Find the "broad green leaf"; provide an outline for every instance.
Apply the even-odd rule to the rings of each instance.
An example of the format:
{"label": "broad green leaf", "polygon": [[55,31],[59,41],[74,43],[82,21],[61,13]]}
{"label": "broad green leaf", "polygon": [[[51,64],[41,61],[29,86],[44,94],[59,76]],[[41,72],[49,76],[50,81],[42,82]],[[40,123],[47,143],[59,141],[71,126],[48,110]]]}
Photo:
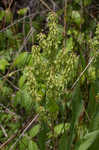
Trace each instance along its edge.
{"label": "broad green leaf", "polygon": [[28,144],[28,150],[39,150],[37,145],[34,141],[30,140]]}
{"label": "broad green leaf", "polygon": [[21,90],[23,91],[18,91],[16,94],[14,101],[14,105],[17,106],[19,103],[20,105],[20,107],[25,108],[26,111],[29,112],[30,112],[30,111],[32,107],[32,99],[26,90]]}
{"label": "broad green leaf", "polygon": [[76,150],[88,150],[89,147],[94,143],[96,139],[99,135],[99,130],[95,130],[95,131],[89,133],[82,138],[78,145],[75,149]]}
{"label": "broad green leaf", "polygon": [[27,63],[28,57],[28,53],[27,52],[23,52],[18,55],[20,56],[17,56],[14,62],[14,66],[17,67],[22,67]]}
{"label": "broad green leaf", "polygon": [[[56,137],[64,133],[64,131],[65,131],[69,130],[70,126],[70,124],[68,123],[64,123],[66,124],[62,123],[57,125],[56,125],[54,129],[54,136]],[[50,133],[49,131],[48,136],[50,138],[53,136],[51,131]]]}
{"label": "broad green leaf", "polygon": [[58,109],[59,109],[57,103],[53,100],[49,100],[48,104],[47,105],[47,109],[48,109],[50,113],[57,113]]}
{"label": "broad green leaf", "polygon": [[5,71],[6,68],[9,64],[7,60],[3,58],[4,59],[0,59],[0,70],[4,72],[5,72]]}
{"label": "broad green leaf", "polygon": [[17,11],[19,12],[16,12],[20,15],[23,15],[27,13],[28,9],[29,8],[23,8]]}
{"label": "broad green leaf", "polygon": [[[6,33],[7,39],[8,37],[11,41],[13,37],[13,32],[11,30],[7,29],[5,33]],[[10,49],[11,51],[13,50],[11,49]]]}
{"label": "broad green leaf", "polygon": [[72,50],[74,45],[72,37],[70,37],[70,38],[66,40],[66,50],[67,52]]}
{"label": "broad green leaf", "polygon": [[25,137],[24,135],[21,141],[20,139],[19,148],[20,150],[24,150],[26,147],[27,145],[28,147],[28,143],[29,139],[27,135],[25,133]]}
{"label": "broad green leaf", "polygon": [[55,135],[56,136],[60,135],[62,133],[70,128],[70,124],[68,123],[65,124],[65,126],[62,122],[61,124],[56,125],[54,129]]}
{"label": "broad green leaf", "polygon": [[11,128],[12,131],[15,131],[19,129],[20,125],[19,123],[15,123],[15,125],[12,121],[12,123],[9,123],[8,127]]}
{"label": "broad green leaf", "polygon": [[79,12],[80,11],[72,11],[72,20],[78,25],[82,24],[84,21]]}
{"label": "broad green leaf", "polygon": [[36,136],[40,130],[40,124],[38,124],[34,126],[29,132],[29,134],[32,138]]}
{"label": "broad green leaf", "polygon": [[95,141],[88,150],[98,150],[99,148],[99,135]]}
{"label": "broad green leaf", "polygon": [[2,95],[5,96],[10,96],[11,95],[13,91],[12,88],[11,88],[7,86],[3,86],[2,89]]}
{"label": "broad green leaf", "polygon": [[25,79],[26,81],[26,76],[24,75],[20,77],[19,81],[18,85],[19,83],[19,88],[22,88],[24,85]]}
{"label": "broad green leaf", "polygon": [[23,107],[27,110],[25,111],[30,112],[32,107],[32,102],[33,102],[31,97],[27,91],[28,90],[23,90],[23,97],[22,95]]}

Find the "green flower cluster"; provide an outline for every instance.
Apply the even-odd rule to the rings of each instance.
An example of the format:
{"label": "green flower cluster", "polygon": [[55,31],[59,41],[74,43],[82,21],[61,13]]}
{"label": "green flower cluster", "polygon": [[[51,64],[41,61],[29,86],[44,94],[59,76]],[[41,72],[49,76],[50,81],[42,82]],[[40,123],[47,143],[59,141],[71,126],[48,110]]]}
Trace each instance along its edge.
{"label": "green flower cluster", "polygon": [[51,100],[57,102],[57,101],[64,92],[64,91],[70,83],[72,83],[76,74],[75,64],[77,67],[78,57],[72,52],[68,52],[66,48],[66,50],[63,50],[63,35],[58,25],[58,17],[54,14],[50,14],[48,17],[48,26],[49,30],[47,35],[43,33],[41,33],[37,35],[38,39],[38,45],[33,45],[32,50],[32,61],[31,65],[26,68],[25,69],[26,77],[27,83],[26,81],[26,86],[31,95],[34,100],[35,101],[41,103],[41,102],[44,98],[48,100],[47,102]]}

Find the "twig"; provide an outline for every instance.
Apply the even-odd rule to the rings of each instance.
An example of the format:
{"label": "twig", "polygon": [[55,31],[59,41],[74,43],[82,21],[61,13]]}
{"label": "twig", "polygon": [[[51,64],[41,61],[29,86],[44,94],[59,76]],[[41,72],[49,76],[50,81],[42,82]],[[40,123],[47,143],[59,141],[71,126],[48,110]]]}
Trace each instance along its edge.
{"label": "twig", "polygon": [[8,10],[9,9],[10,9],[13,2],[13,0],[11,0],[9,4]]}
{"label": "twig", "polygon": [[50,11],[53,13],[56,13],[43,1],[45,0],[40,0],[43,5]]}
{"label": "twig", "polygon": [[[34,18],[30,17],[29,19],[30,25],[30,29],[33,25],[32,24],[32,19]],[[34,42],[34,38],[32,34],[32,45]],[[29,8],[29,10],[29,15],[31,12]]]}
{"label": "twig", "polygon": [[0,33],[3,32],[4,32],[11,27],[20,22],[27,18],[32,17],[34,17],[38,14],[40,13],[36,12],[35,14],[33,13],[29,15],[25,16],[20,19],[15,21],[11,24],[9,25],[5,28],[1,30],[0,29]]}
{"label": "twig", "polygon": [[6,80],[9,84],[10,82],[10,84],[14,89],[19,90],[21,89],[19,88],[15,85],[9,80],[6,78]]}
{"label": "twig", "polygon": [[0,103],[0,106],[4,109],[6,110],[2,112],[4,112],[8,113],[17,117],[20,118],[19,114],[18,116],[15,112],[13,112],[7,107],[3,104]]}
{"label": "twig", "polygon": [[4,128],[0,123],[0,129],[1,127],[3,134],[6,136],[4,137],[8,137],[8,136],[5,129]]}
{"label": "twig", "polygon": [[58,9],[57,3],[56,5],[55,1],[51,0],[49,1],[51,2],[53,6],[53,10],[55,11],[56,6]]}
{"label": "twig", "polygon": [[6,79],[4,78],[10,77],[14,74],[18,72],[23,70],[24,69],[19,69],[8,73],[1,78],[2,79]]}
{"label": "twig", "polygon": [[[23,26],[22,24],[23,28],[23,31],[24,41],[26,36],[24,35],[26,35],[25,30],[25,18],[23,21]],[[27,49],[27,47],[25,43],[25,52]],[[25,14],[24,16],[26,16]]]}
{"label": "twig", "polygon": [[[20,91],[22,90],[20,89],[9,80],[7,79],[7,75],[4,79],[4,83],[6,80],[9,84],[10,83],[11,86],[17,90],[21,90]],[[0,85],[0,88],[2,88],[2,85]],[[3,76],[1,73],[0,74],[1,75]],[[2,76],[2,78],[3,78],[3,77]]]}
{"label": "twig", "polygon": [[27,43],[29,39],[35,30],[33,27],[31,27],[26,37],[23,42],[23,43],[18,52],[18,54],[22,51],[24,47]]}
{"label": "twig", "polygon": [[67,0],[65,0],[64,3],[65,3],[64,10],[64,50],[66,47],[66,14],[67,4]]}
{"label": "twig", "polygon": [[71,89],[72,90],[78,82],[82,76],[88,68],[93,61],[95,57],[96,56],[93,56],[85,68],[81,73],[78,78],[74,83]]}
{"label": "twig", "polygon": [[27,133],[28,129],[30,129],[35,121],[38,119],[39,115],[38,113],[33,119],[26,127],[20,135],[16,141],[11,147],[10,150],[14,150],[13,149],[15,146],[24,135],[26,131]]}
{"label": "twig", "polygon": [[17,135],[17,133],[13,135],[7,140],[7,141],[0,145],[0,149],[2,150],[3,148],[4,147],[12,141]]}

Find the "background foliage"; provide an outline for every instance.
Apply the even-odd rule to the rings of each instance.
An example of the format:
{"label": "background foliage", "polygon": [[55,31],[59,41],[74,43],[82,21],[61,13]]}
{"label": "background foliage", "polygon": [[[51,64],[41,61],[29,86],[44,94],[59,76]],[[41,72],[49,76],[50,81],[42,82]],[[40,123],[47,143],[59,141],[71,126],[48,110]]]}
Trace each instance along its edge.
{"label": "background foliage", "polygon": [[25,7],[13,10],[14,4],[8,1],[0,3],[2,7],[0,9],[0,84],[0,149],[10,150],[14,149],[25,150],[76,150],[98,150],[99,132],[99,27],[97,11],[98,13],[98,5],[96,1],[88,0],[62,1],[60,2],[59,0],[48,2],[40,0],[40,5],[36,2],[37,9],[36,13],[31,11],[30,5],[24,3]]}

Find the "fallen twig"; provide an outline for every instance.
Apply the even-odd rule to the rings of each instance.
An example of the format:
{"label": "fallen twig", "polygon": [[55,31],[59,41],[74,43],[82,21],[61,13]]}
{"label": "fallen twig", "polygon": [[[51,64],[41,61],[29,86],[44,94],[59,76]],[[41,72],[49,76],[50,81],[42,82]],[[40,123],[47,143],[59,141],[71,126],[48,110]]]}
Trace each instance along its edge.
{"label": "fallen twig", "polygon": [[8,137],[8,136],[5,129],[4,128],[0,123],[0,129],[1,127],[3,134],[6,136],[4,137]]}
{"label": "fallen twig", "polygon": [[2,150],[3,148],[4,147],[12,141],[17,135],[17,133],[13,135],[9,138],[9,139],[2,144],[0,145],[0,149]]}
{"label": "fallen twig", "polygon": [[28,130],[32,128],[34,122],[38,119],[39,115],[38,113],[30,122],[25,128],[16,141],[11,147],[10,150],[14,150],[13,149],[15,146],[24,135]]}

